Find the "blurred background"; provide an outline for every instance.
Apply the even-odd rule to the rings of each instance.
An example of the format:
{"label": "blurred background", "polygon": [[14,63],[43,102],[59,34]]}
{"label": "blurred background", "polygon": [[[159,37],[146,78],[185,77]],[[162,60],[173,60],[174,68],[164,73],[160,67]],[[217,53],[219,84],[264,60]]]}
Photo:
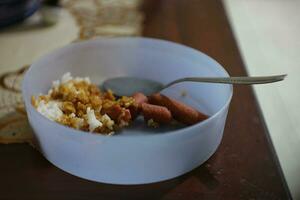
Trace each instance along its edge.
{"label": "blurred background", "polygon": [[289,187],[294,199],[300,199],[300,181],[296,175],[300,169],[300,161],[299,157],[300,151],[300,94],[299,90],[300,84],[300,80],[299,76],[300,70],[300,41],[299,37],[300,33],[300,1],[296,0],[287,0],[283,1],[279,0],[224,0],[224,5],[240,51],[249,75],[270,74],[275,74],[286,73],[288,76],[284,84],[279,84],[274,87],[272,85],[258,86],[254,86],[254,90],[268,129],[273,144]]}
{"label": "blurred background", "polygon": [[[223,0],[222,2],[248,73],[248,75],[253,75],[289,74],[284,84],[260,86],[254,86],[254,90],[268,130],[289,188],[294,198],[299,199],[300,182],[297,175],[300,170],[300,162],[299,158],[300,150],[300,95],[299,91],[300,81],[298,77],[300,58],[300,42],[299,38],[300,32],[300,0]],[[139,9],[142,4],[141,0],[50,0],[46,1],[36,0],[0,0],[0,75],[5,87],[19,92],[23,72],[35,59],[52,50],[72,42],[90,39],[99,36],[115,37],[120,36],[137,36],[142,34],[143,28],[144,13]],[[14,106],[22,104],[20,94],[14,94],[0,89],[0,117],[12,111]],[[9,128],[22,131],[27,122],[21,121]],[[1,119],[1,123],[6,123],[8,119]],[[155,13],[155,8],[151,11]]]}

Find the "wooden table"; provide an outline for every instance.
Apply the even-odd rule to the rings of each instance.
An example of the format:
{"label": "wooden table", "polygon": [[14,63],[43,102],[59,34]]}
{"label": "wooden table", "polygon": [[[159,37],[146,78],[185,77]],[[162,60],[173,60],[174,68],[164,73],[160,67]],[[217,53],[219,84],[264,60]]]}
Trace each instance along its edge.
{"label": "wooden table", "polygon": [[[141,199],[249,199],[287,199],[291,197],[288,191],[272,145],[251,88],[247,86],[235,86],[231,105],[222,143],[215,154],[204,164],[186,175],[167,181],[152,184],[132,186],[101,184],[81,179],[66,173],[50,164],[41,154],[26,144],[0,145],[0,156],[1,160],[0,167],[0,199]],[[146,18],[144,33],[145,36],[165,39],[184,44],[199,50],[214,58],[225,67],[231,75],[246,75],[245,69],[221,2],[216,0],[166,0],[158,1],[147,1],[144,7]]]}

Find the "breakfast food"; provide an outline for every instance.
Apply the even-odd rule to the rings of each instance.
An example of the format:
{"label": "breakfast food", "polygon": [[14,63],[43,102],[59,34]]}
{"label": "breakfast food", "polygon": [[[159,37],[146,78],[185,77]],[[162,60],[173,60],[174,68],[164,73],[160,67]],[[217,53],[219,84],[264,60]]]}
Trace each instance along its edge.
{"label": "breakfast food", "polygon": [[132,95],[132,96],[135,102],[135,105],[130,106],[129,109],[133,120],[134,119],[139,115],[139,114],[141,110],[141,107],[143,103],[147,103],[148,102],[148,98],[142,93],[138,92]]}
{"label": "breakfast food", "polygon": [[118,99],[113,95],[112,91],[101,92],[97,86],[91,83],[89,78],[72,77],[70,73],[66,73],[60,80],[54,81],[51,88],[46,95],[41,95],[37,97],[32,97],[32,105],[43,115],[49,119],[70,127],[81,130],[86,131],[104,134],[112,134],[117,130],[128,125],[131,120],[131,115],[128,108],[136,106],[132,97],[123,97]]}
{"label": "breakfast food", "polygon": [[157,93],[149,96],[148,100],[151,104],[163,106],[167,108],[171,111],[173,118],[180,122],[184,124],[191,125],[204,120],[208,118],[206,115],[187,105],[174,99],[172,99],[164,95]]}
{"label": "breakfast food", "polygon": [[143,103],[141,107],[142,111],[142,115],[143,115],[146,121],[151,120],[151,119],[156,122],[163,124],[167,124],[171,122],[172,118],[171,112],[165,107],[156,105],[152,105],[147,103]]}
{"label": "breakfast food", "polygon": [[170,124],[174,120],[187,125],[191,125],[206,119],[208,117],[195,109],[178,101],[158,93],[148,97],[141,93],[136,93],[131,96],[124,96],[117,98],[110,90],[103,92],[94,84],[92,84],[89,78],[74,77],[68,72],[62,76],[61,80],[53,81],[51,88],[46,95],[32,96],[32,104],[36,110],[49,119],[64,125],[80,130],[103,134],[107,135],[111,135],[120,129],[127,126],[141,114],[148,126],[157,127],[161,124]]}

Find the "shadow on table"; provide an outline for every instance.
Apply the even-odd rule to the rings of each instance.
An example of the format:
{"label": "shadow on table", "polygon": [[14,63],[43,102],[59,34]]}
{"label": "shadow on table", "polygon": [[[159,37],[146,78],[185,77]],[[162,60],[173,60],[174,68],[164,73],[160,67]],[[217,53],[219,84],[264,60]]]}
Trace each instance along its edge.
{"label": "shadow on table", "polygon": [[[188,173],[177,178],[166,181],[156,183],[139,185],[125,186],[121,185],[101,184],[97,184],[94,186],[99,188],[99,192],[102,198],[113,199],[117,199],[121,197],[124,199],[175,199],[179,198],[188,197],[191,195],[200,194],[204,186],[206,190],[212,190],[217,187],[219,183],[204,163],[204,164],[192,171]],[[195,193],[195,189],[199,191]]]}

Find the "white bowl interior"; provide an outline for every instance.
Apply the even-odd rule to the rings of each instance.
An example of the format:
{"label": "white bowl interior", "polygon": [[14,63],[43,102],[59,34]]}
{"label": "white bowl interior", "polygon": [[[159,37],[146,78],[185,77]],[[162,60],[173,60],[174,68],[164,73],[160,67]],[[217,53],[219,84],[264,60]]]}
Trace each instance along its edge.
{"label": "white bowl interior", "polygon": [[[74,44],[61,49],[45,57],[38,62],[34,64],[29,72],[30,76],[25,85],[25,101],[31,98],[30,96],[48,92],[53,80],[58,80],[65,72],[71,72],[73,76],[89,76],[93,82],[99,84],[108,78],[120,76],[132,76],[150,79],[163,83],[167,83],[173,80],[184,77],[193,76],[212,77],[229,76],[226,72],[217,62],[205,55],[192,49],[188,49],[179,45],[173,43],[159,41],[161,40],[121,38],[122,39],[114,39],[96,40],[84,43]],[[196,83],[187,82],[175,85],[162,92],[168,95],[190,105],[211,116],[220,110],[227,102],[231,95],[231,86],[223,84]],[[183,91],[187,93],[187,97],[181,95]]]}

